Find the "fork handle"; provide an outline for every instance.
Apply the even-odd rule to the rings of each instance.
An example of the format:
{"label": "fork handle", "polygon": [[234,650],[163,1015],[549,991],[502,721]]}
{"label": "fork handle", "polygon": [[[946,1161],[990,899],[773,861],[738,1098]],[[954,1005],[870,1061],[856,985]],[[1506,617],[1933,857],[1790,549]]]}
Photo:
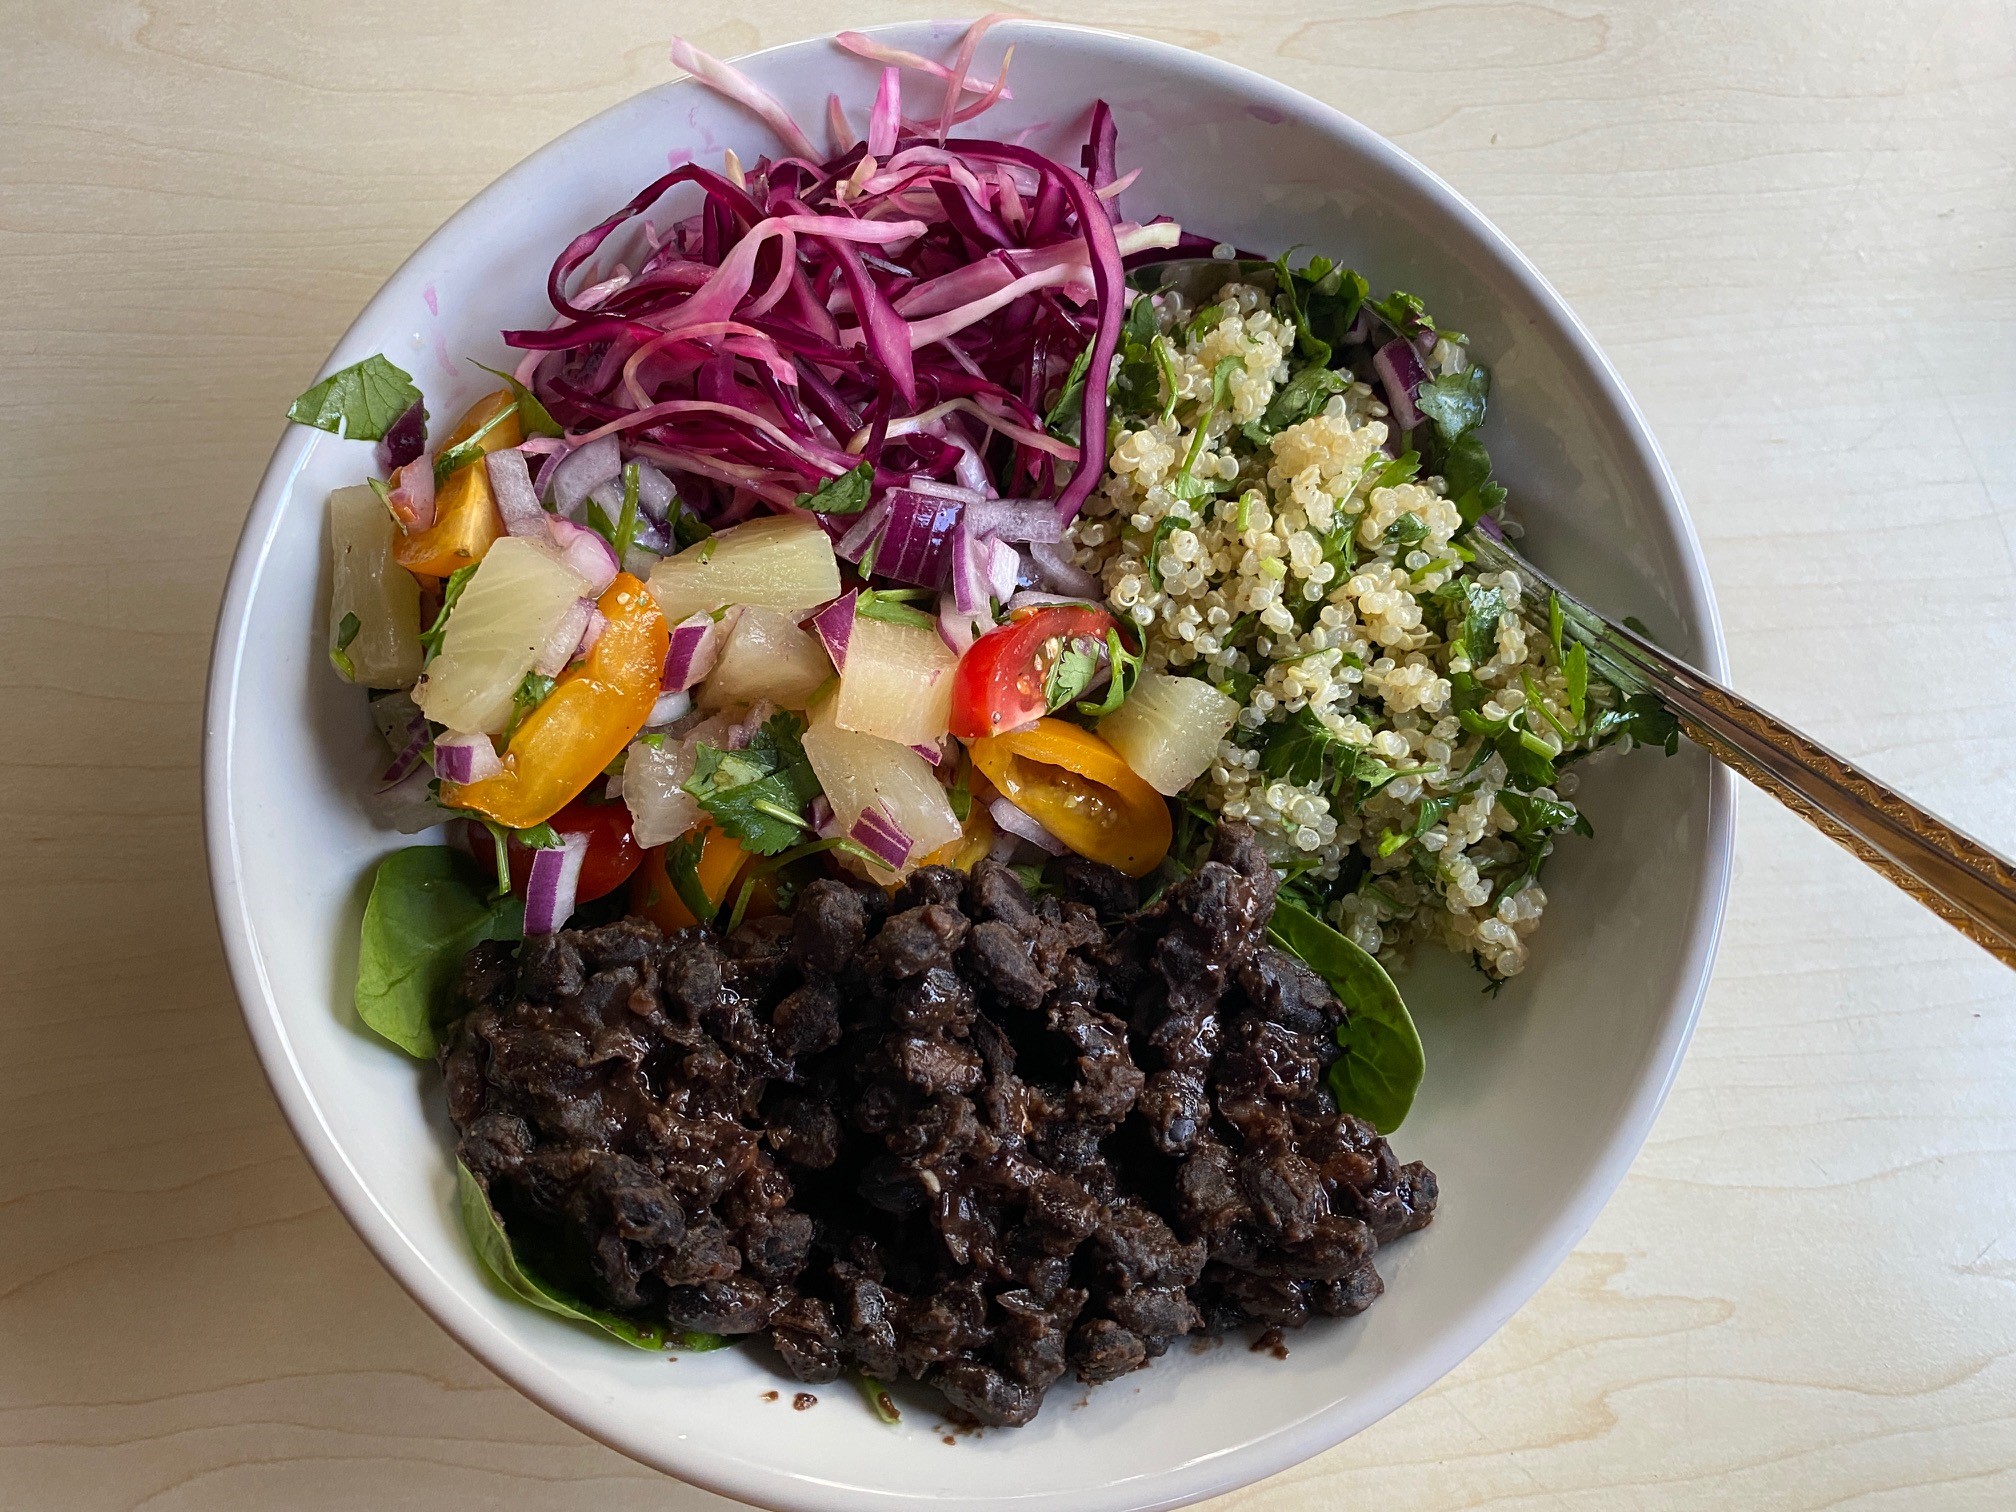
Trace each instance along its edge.
{"label": "fork handle", "polygon": [[1807,820],[2010,967],[2016,967],[2016,865],[1767,712],[1634,636],[1636,658],[1691,740]]}

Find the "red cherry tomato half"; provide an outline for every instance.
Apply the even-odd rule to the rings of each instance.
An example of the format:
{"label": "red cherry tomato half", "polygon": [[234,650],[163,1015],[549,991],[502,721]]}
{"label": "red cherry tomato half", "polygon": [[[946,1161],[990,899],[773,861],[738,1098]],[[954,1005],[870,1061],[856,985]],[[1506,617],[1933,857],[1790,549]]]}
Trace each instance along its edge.
{"label": "red cherry tomato half", "polygon": [[[560,835],[586,834],[589,842],[577,885],[577,905],[604,896],[623,884],[639,866],[645,853],[633,836],[629,808],[622,802],[592,802],[577,797],[546,821]],[[523,896],[528,883],[533,851],[519,843],[514,834],[507,847],[513,893]],[[487,829],[473,822],[465,828],[465,840],[473,856],[487,867],[494,865],[494,844]]]}
{"label": "red cherry tomato half", "polygon": [[978,638],[960,660],[954,674],[950,733],[967,740],[984,738],[1026,725],[1050,712],[1049,679],[1064,651],[1071,646],[1086,651],[1103,650],[1117,622],[1106,611],[1088,606],[1062,605],[1031,610]]}

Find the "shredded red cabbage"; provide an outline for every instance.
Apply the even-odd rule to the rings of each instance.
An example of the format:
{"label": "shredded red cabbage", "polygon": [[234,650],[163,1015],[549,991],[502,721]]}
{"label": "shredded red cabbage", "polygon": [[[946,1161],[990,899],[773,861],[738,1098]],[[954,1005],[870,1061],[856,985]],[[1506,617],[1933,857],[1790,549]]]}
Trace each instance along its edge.
{"label": "shredded red cabbage", "polygon": [[[987,18],[970,29],[948,67],[847,34],[841,44],[886,64],[860,138],[836,99],[827,110],[835,155],[823,160],[774,99],[730,67],[678,43],[674,60],[765,120],[789,154],[720,173],[689,164],[662,176],[563,249],[548,278],[555,325],[504,333],[527,356],[517,373],[565,429],[569,454],[542,467],[535,486],[565,514],[628,459],[648,458],[666,489],[639,489],[645,512],[664,520],[674,486],[684,506],[710,527],[801,505],[824,484],[866,462],[874,475],[867,511],[827,521],[845,558],[868,561],[873,577],[935,588],[963,587],[961,611],[982,614],[981,594],[1006,582],[1012,550],[981,552],[982,536],[1055,543],[1105,469],[1107,383],[1127,302],[1123,261],[1164,255],[1184,244],[1179,226],[1120,220],[1116,124],[1105,102],[1094,105],[1080,171],[1019,144],[949,135],[1006,95],[1006,57],[992,85],[968,78]],[[1090,354],[1076,446],[1048,433],[1043,415],[1086,349]],[[972,522],[963,585],[954,585],[952,539],[963,512],[1005,493],[1018,501]],[[906,111],[905,69],[922,104]]]}

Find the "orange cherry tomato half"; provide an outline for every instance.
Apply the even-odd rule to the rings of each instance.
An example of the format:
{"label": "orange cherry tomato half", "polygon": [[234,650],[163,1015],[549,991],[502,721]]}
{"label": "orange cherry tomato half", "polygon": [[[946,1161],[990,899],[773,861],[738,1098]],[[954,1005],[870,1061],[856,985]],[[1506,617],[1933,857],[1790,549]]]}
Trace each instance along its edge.
{"label": "orange cherry tomato half", "polygon": [[1070,850],[1135,877],[1146,875],[1164,859],[1174,836],[1168,802],[1129,767],[1123,757],[1096,734],[1062,720],[1042,718],[1029,728],[975,741],[969,749],[974,764],[1008,801],[1034,818]]}
{"label": "orange cherry tomato half", "polygon": [[1030,610],[978,638],[959,661],[953,676],[951,734],[972,741],[1024,726],[1050,712],[1049,678],[1067,646],[1090,652],[1106,649],[1108,634],[1116,628],[1116,620],[1104,610],[1089,606],[1063,605]]}
{"label": "orange cherry tomato half", "polygon": [[[632,878],[628,902],[632,913],[649,919],[668,932],[697,926],[699,921],[681,898],[668,873],[665,862],[665,846],[650,848]],[[703,893],[716,910],[726,897],[749,855],[737,840],[705,819],[701,830],[702,850],[694,869]]]}

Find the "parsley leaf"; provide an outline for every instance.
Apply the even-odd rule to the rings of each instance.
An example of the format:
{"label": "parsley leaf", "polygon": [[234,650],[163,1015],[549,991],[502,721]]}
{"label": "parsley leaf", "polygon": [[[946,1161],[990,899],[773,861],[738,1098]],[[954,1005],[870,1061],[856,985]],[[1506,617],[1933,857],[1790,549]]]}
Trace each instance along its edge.
{"label": "parsley leaf", "polygon": [[800,507],[814,513],[847,516],[861,513],[869,502],[873,484],[874,464],[872,460],[863,462],[851,470],[825,482],[817,490],[799,495],[797,502]]}
{"label": "parsley leaf", "polygon": [[1619,707],[1602,712],[1597,716],[1592,729],[1592,737],[1596,743],[1602,744],[1627,735],[1638,745],[1663,747],[1669,756],[1678,750],[1679,726],[1677,719],[1653,694],[1643,693],[1626,697]]}
{"label": "parsley leaf", "polygon": [[1109,390],[1116,413],[1127,416],[1144,417],[1162,409],[1163,368],[1153,351],[1159,333],[1151,296],[1137,295],[1130,307],[1121,334],[1121,359]]}
{"label": "parsley leaf", "polygon": [[1453,446],[1483,424],[1490,384],[1487,368],[1473,365],[1462,372],[1432,379],[1418,388],[1415,398],[1416,408],[1433,421],[1444,445]]}
{"label": "parsley leaf", "polygon": [[1587,697],[1589,677],[1589,660],[1586,646],[1578,641],[1569,650],[1563,662],[1563,668],[1572,721],[1578,731],[1587,726]]}
{"label": "parsley leaf", "polygon": [[1399,515],[1386,530],[1384,538],[1387,542],[1403,548],[1411,548],[1425,539],[1428,533],[1427,524],[1417,515],[1410,512]]}
{"label": "parsley leaf", "polygon": [[1298,371],[1275,393],[1261,419],[1247,424],[1242,430],[1247,439],[1257,444],[1320,413],[1331,396],[1345,391],[1352,382],[1351,374],[1313,364]]}
{"label": "parsley leaf", "polygon": [[1404,291],[1396,290],[1381,300],[1367,300],[1367,306],[1400,336],[1410,337],[1436,329],[1433,322],[1428,316],[1423,302],[1416,296]]}
{"label": "parsley leaf", "polygon": [[421,396],[409,375],[378,353],[322,379],[298,397],[288,409],[288,418],[352,440],[378,440]]}
{"label": "parsley leaf", "polygon": [[1456,601],[1462,615],[1460,632],[1450,639],[1459,639],[1469,660],[1476,666],[1488,662],[1495,653],[1497,631],[1506,609],[1504,594],[1500,588],[1484,586],[1474,579],[1466,578],[1461,581],[1460,598]]}
{"label": "parsley leaf", "polygon": [[722,751],[704,744],[698,748],[694,773],[684,787],[727,833],[757,855],[774,855],[795,843],[812,828],[802,817],[806,805],[822,791],[801,746],[802,724],[794,714],[783,712],[766,722],[743,751]]}

